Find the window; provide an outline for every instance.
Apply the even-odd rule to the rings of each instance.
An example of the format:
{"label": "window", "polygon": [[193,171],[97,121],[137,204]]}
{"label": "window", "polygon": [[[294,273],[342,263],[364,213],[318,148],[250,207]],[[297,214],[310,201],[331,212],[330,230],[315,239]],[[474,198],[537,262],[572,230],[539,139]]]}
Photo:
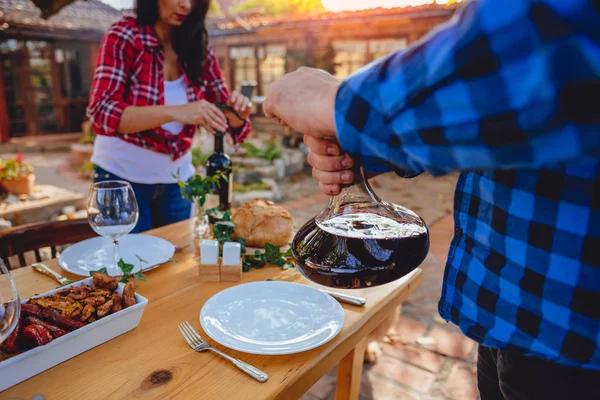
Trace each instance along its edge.
{"label": "window", "polygon": [[230,56],[233,66],[233,77],[232,88],[239,88],[246,82],[257,82],[257,61],[255,51],[253,47],[232,47],[230,50]]}
{"label": "window", "polygon": [[335,71],[335,76],[342,80],[365,65],[366,61],[367,43],[366,41],[349,41],[337,42],[337,41],[332,44],[335,51],[335,62],[336,66]]}
{"label": "window", "polygon": [[401,49],[407,48],[408,41],[405,37],[400,39],[383,39],[371,40],[369,43],[369,49],[372,61],[388,55]]}
{"label": "window", "polygon": [[24,50],[25,43],[12,39],[0,41],[0,61],[2,64],[2,76],[5,94],[5,99],[9,121],[8,128],[10,137],[17,137],[24,136],[27,132],[27,115],[28,105],[27,77],[25,64],[27,61],[26,54]]}
{"label": "window", "polygon": [[261,82],[260,94],[265,95],[266,92],[269,85],[285,74],[285,62],[286,50],[285,46],[278,46],[270,45],[268,46],[260,47],[258,50],[258,54],[260,62],[259,66]]}
{"label": "window", "polygon": [[27,41],[26,45],[29,52],[29,62],[30,66],[33,95],[37,109],[38,127],[39,133],[53,133],[57,131],[56,111],[53,88],[54,84],[52,77],[51,48],[50,43],[43,41]]}
{"label": "window", "polygon": [[55,50],[55,59],[61,75],[61,96],[68,98],[87,98],[88,94],[88,91],[83,89],[82,74],[82,58],[80,52],[74,49],[62,49],[60,48]]}

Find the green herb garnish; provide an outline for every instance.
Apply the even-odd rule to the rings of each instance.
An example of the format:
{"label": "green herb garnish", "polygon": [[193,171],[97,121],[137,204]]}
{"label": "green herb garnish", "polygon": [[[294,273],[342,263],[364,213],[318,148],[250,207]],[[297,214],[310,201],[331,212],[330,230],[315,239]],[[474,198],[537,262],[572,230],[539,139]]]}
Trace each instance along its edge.
{"label": "green herb garnish", "polygon": [[[139,261],[140,265],[139,271],[132,274],[135,265],[131,264],[125,263],[123,259],[118,260],[118,266],[122,273],[120,281],[125,284],[128,283],[130,278],[134,278],[146,282],[146,278],[142,271],[143,267],[142,264],[144,263],[148,264],[148,262],[140,257],[136,255],[136,257]],[[103,268],[94,271],[90,271],[90,277],[95,273],[109,274],[107,270],[104,266]]]}

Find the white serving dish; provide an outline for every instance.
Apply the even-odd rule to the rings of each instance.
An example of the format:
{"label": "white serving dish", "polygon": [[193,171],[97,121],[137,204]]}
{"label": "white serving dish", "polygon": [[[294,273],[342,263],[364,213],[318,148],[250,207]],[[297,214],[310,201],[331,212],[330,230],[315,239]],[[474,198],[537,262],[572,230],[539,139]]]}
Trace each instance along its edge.
{"label": "white serving dish", "polygon": [[[146,298],[135,293],[136,304],[69,333],[45,345],[37,347],[9,359],[0,362],[0,391],[5,390],[27,379],[99,345],[123,334],[137,327],[141,319],[144,309],[149,302]],[[64,286],[34,297],[38,297],[51,295],[58,291],[71,286],[79,286],[82,282],[90,286],[93,282],[92,277]],[[125,284],[119,283],[117,292],[121,294]],[[28,299],[21,301],[25,304]]]}

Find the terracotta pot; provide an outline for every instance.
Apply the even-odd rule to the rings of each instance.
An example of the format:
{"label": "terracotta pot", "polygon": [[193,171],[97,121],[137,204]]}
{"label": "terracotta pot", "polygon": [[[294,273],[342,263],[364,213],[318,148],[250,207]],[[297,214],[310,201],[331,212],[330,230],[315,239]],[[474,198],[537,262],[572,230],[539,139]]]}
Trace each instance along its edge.
{"label": "terracotta pot", "polygon": [[83,144],[71,144],[71,163],[74,168],[80,168],[85,162],[90,161],[91,157],[93,153],[93,145],[89,144],[81,145]]}
{"label": "terracotta pot", "polygon": [[4,180],[0,182],[3,188],[8,192],[17,195],[23,195],[32,196],[35,182],[35,174],[29,174],[28,176],[24,177],[7,180]]}

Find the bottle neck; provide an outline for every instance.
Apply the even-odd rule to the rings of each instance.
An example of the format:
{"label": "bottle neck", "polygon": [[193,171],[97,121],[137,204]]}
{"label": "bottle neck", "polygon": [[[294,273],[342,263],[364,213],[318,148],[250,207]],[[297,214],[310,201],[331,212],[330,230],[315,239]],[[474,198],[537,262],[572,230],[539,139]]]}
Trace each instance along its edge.
{"label": "bottle neck", "polygon": [[215,136],[214,147],[214,153],[224,153],[224,134],[220,133],[217,133],[213,136]]}

